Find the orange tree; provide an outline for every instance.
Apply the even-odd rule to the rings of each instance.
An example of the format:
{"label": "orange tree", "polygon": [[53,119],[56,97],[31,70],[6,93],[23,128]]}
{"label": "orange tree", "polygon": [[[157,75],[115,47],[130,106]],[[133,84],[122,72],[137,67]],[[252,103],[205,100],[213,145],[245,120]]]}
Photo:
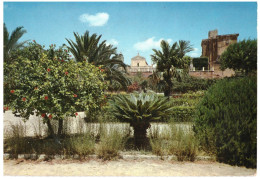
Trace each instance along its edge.
{"label": "orange tree", "polygon": [[[34,42],[35,43],[29,43],[27,47],[13,54],[14,62],[10,64],[4,63],[4,109],[10,108],[15,115],[27,119],[32,115],[41,116],[44,123],[46,123],[51,134],[55,139],[59,139],[62,132],[63,118],[76,116],[78,111],[83,111],[90,112],[99,109],[105,100],[104,91],[107,87],[103,80],[104,76],[101,67],[97,67],[85,61],[80,62],[76,62],[70,59],[67,51],[62,48],[55,50],[55,46],[51,45],[49,50],[44,50],[43,47]],[[59,125],[57,132],[53,130],[50,120],[58,120]]]}

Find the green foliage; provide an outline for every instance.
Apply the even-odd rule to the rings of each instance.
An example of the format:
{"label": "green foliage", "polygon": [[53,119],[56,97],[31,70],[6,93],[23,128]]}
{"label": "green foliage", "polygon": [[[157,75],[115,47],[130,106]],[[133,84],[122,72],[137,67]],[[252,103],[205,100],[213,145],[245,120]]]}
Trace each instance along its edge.
{"label": "green foliage", "polygon": [[183,80],[179,82],[177,81],[175,82],[173,88],[171,89],[175,92],[178,92],[185,93],[189,91],[207,90],[207,89],[218,80],[214,79],[201,79],[189,76],[182,79]]}
{"label": "green foliage", "polygon": [[202,57],[200,58],[193,58],[192,62],[193,60],[193,67],[195,67],[195,69],[200,70],[202,70],[203,66],[206,71],[208,68],[208,58],[206,57]]}
{"label": "green foliage", "polygon": [[188,72],[177,70],[178,69],[187,69],[189,65],[190,61],[190,58],[186,57],[185,58],[185,54],[193,50],[189,42],[190,41],[184,41],[180,40],[179,43],[175,42],[171,47],[168,42],[167,42],[163,40],[162,39],[161,44],[162,51],[157,50],[153,48],[154,54],[155,55],[151,55],[152,59],[152,61],[156,63],[157,67],[157,71],[162,72],[163,72],[163,81],[165,82],[164,91],[165,96],[169,97],[170,95],[173,84],[172,80],[173,80],[174,77],[177,81],[180,81],[183,74],[179,72]]}
{"label": "green foliage", "polygon": [[4,104],[10,106],[14,114],[19,115],[24,118],[27,119],[34,114],[43,118],[43,122],[47,122],[49,128],[49,120],[61,120],[67,117],[74,117],[77,115],[77,111],[90,111],[99,109],[105,99],[104,92],[106,85],[103,81],[105,76],[100,69],[84,61],[82,62],[76,62],[69,59],[69,54],[61,48],[59,50],[55,50],[53,44],[48,51],[43,51],[42,47],[35,43],[28,43],[30,45],[17,53],[17,57],[14,63],[10,64],[4,63]]}
{"label": "green foliage", "polygon": [[95,34],[90,35],[87,30],[81,37],[78,33],[74,33],[75,41],[70,40],[66,39],[69,44],[68,48],[75,58],[75,60],[79,62],[86,61],[96,66],[102,66],[101,72],[102,70],[106,74],[105,79],[112,84],[116,85],[114,89],[111,84],[109,89],[114,90],[119,88],[126,88],[130,83],[129,79],[126,76],[126,69],[127,65],[123,61],[123,55],[116,52],[116,48],[111,45],[107,45],[105,40],[100,43],[101,35],[98,36]]}
{"label": "green foliage", "polygon": [[95,151],[95,139],[91,133],[87,132],[85,133],[80,135],[76,135],[71,137],[65,140],[67,140],[65,143],[68,155],[69,154],[78,154],[81,158],[82,156],[84,157],[88,155],[93,154]]}
{"label": "green foliage", "polygon": [[[204,94],[204,91],[199,91],[195,92],[190,92],[180,95],[173,95],[173,99],[171,99],[171,103],[173,107],[172,110],[173,110],[173,114],[171,115],[171,119],[176,122],[191,122],[194,120],[195,110],[196,105],[197,105],[202,98]],[[165,120],[168,121],[169,121],[169,119]]]}
{"label": "green foliage", "polygon": [[4,45],[3,49],[4,55],[4,61],[7,63],[9,63],[13,61],[13,58],[11,56],[11,52],[12,52],[22,47],[26,42],[26,41],[18,43],[19,40],[26,32],[27,31],[22,28],[24,27],[17,27],[10,35],[4,22]]}
{"label": "green foliage", "polygon": [[256,76],[249,76],[251,77],[224,79],[218,82],[210,88],[199,105],[195,122],[194,130],[198,139],[199,139],[203,149],[208,150],[214,154],[216,154],[217,160],[234,165],[243,165],[247,167],[256,167],[256,147],[257,139],[256,141],[257,111],[257,85]]}
{"label": "green foliage", "polygon": [[257,70],[257,40],[252,40],[248,39],[250,40],[244,40],[237,43],[231,44],[221,56],[220,58],[221,68],[223,70],[227,68],[230,68],[234,70],[238,70],[245,73],[253,72]]}
{"label": "green foliage", "polygon": [[114,101],[111,100],[112,110],[112,114],[118,119],[123,122],[129,122],[134,129],[134,133],[135,143],[137,147],[141,147],[142,144],[146,138],[146,131],[150,126],[150,122],[159,120],[168,116],[172,113],[172,109],[169,102],[167,98],[160,98],[155,94],[149,94],[142,93],[138,94],[131,94],[129,99],[123,95],[119,95],[114,98]]}
{"label": "green foliage", "polygon": [[172,118],[173,118],[175,122],[188,122],[193,121],[194,117],[194,113],[195,111],[194,106],[190,107],[191,106],[175,106],[173,109],[173,113]]}
{"label": "green foliage", "polygon": [[130,94],[130,98],[125,97],[127,96],[121,95],[117,95],[111,103],[113,107],[112,111],[115,116],[123,122],[128,122],[132,125],[139,122],[148,122],[155,121],[167,116],[172,113],[172,109],[169,104],[168,99],[161,97],[160,99],[156,94],[152,93],[148,94],[142,93],[138,94]]}

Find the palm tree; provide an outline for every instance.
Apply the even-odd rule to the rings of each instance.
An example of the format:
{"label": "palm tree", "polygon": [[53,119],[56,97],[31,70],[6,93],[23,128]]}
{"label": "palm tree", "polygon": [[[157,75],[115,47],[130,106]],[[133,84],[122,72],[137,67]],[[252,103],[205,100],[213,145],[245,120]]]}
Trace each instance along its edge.
{"label": "palm tree", "polygon": [[67,47],[69,50],[73,55],[76,61],[81,61],[86,60],[90,63],[94,64],[96,66],[102,66],[106,74],[106,80],[111,81],[109,82],[115,81],[125,88],[130,84],[130,80],[126,77],[126,69],[127,65],[122,61],[123,55],[121,54],[117,54],[116,49],[118,48],[116,48],[111,45],[107,45],[105,40],[100,43],[99,42],[101,38],[101,35],[97,36],[96,34],[91,35],[90,36],[88,31],[86,31],[83,36],[81,36],[77,33],[74,32],[75,42],[71,41],[73,40],[66,39],[69,44]]}
{"label": "palm tree", "polygon": [[144,146],[147,138],[146,134],[151,122],[160,120],[161,119],[169,117],[172,113],[172,109],[173,107],[170,102],[166,98],[162,98],[158,96],[154,93],[142,93],[138,94],[131,94],[129,98],[124,95],[119,95],[115,96],[114,100],[110,100],[111,106],[111,111],[114,116],[122,122],[128,122],[133,127],[134,131],[134,138],[136,147],[140,148]]}
{"label": "palm tree", "polygon": [[163,72],[163,79],[165,82],[164,95],[168,97],[170,96],[171,91],[173,84],[172,79],[173,77],[177,79],[179,82],[181,79],[181,75],[177,69],[178,68],[183,68],[188,65],[185,64],[188,63],[187,58],[184,58],[185,54],[193,50],[192,46],[191,46],[189,41],[186,41],[180,40],[179,43],[175,42],[171,47],[167,41],[162,40],[161,43],[161,47],[162,51],[154,49],[153,48],[154,53],[155,54],[151,55],[152,59],[157,65],[157,71],[162,72]]}
{"label": "palm tree", "polygon": [[27,41],[25,41],[18,43],[18,40],[26,33],[26,29],[25,31],[21,25],[21,27],[17,27],[11,34],[10,36],[9,33],[5,24],[4,22],[4,50],[3,48],[4,56],[4,61],[6,62],[11,61],[10,53],[13,51],[18,49],[22,47]]}
{"label": "palm tree", "polygon": [[185,55],[186,54],[189,52],[193,51],[194,50],[190,44],[190,42],[189,41],[179,40],[178,46],[179,50],[179,54],[182,59]]}

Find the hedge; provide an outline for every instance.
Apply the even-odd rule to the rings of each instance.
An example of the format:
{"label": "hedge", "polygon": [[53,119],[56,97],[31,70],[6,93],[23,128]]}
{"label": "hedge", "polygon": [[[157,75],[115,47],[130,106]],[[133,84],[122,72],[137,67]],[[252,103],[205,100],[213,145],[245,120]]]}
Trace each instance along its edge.
{"label": "hedge", "polygon": [[234,165],[242,165],[248,167],[256,168],[257,134],[257,76],[251,77],[224,79],[219,81],[209,89],[199,105],[195,120],[194,131],[201,144],[202,148],[216,155],[218,161]]}

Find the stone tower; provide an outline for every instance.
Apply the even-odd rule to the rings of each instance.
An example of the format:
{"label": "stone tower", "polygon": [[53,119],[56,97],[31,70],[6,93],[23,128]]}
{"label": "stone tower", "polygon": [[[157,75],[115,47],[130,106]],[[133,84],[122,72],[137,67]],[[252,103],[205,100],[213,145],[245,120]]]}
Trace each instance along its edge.
{"label": "stone tower", "polygon": [[222,35],[218,35],[218,30],[213,30],[208,32],[208,39],[203,39],[201,43],[202,49],[202,57],[208,57],[209,61],[209,69],[213,70],[219,70],[219,58],[229,45],[237,42],[237,37],[238,39],[239,34],[232,34]]}

